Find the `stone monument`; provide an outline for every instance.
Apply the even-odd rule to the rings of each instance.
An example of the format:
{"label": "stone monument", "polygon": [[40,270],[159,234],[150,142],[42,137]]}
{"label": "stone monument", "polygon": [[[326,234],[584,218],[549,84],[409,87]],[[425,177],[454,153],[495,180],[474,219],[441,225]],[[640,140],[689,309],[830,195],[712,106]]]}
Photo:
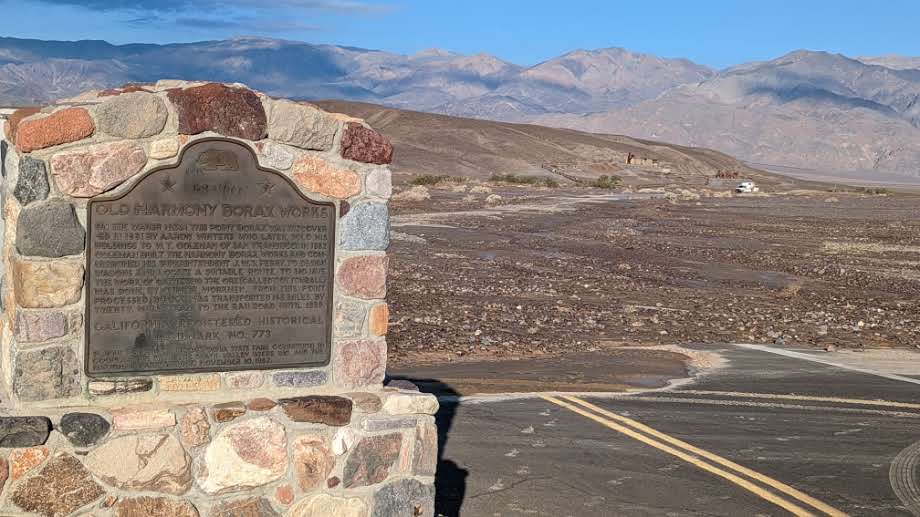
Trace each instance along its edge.
{"label": "stone monument", "polygon": [[0,430],[0,515],[392,517],[432,516],[437,455],[436,398],[418,392],[383,387],[388,315],[386,292],[391,143],[361,120],[322,111],[311,104],[271,98],[240,85],[164,81],[84,94],[41,109],[17,110],[5,122],[2,204],[3,223]]}

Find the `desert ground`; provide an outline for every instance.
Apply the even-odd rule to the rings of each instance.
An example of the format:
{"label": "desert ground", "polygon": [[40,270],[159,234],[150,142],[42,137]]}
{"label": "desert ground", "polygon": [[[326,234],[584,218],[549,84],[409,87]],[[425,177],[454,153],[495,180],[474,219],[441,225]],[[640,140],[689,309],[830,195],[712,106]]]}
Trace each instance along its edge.
{"label": "desert ground", "polygon": [[867,348],[913,348],[920,340],[920,198],[910,194],[869,194],[856,190],[834,192],[832,188],[772,189],[757,195],[731,195],[724,191],[674,188],[641,192],[634,189],[548,188],[495,182],[458,180],[422,187],[399,185],[393,205],[390,286],[391,311],[390,355],[396,369],[421,364],[544,357],[641,345],[700,343],[759,343],[857,352]]}

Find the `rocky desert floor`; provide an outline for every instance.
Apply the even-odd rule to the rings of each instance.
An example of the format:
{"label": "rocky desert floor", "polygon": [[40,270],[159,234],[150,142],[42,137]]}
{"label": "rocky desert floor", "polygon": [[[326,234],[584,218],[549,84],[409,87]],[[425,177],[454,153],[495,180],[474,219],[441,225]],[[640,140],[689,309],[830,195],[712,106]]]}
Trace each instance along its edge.
{"label": "rocky desert floor", "polygon": [[548,188],[495,184],[452,184],[429,187],[427,196],[405,194],[409,187],[399,188],[393,204],[390,284],[391,315],[390,354],[395,370],[425,365],[503,360],[536,360],[603,350],[623,354],[626,347],[704,343],[758,343],[856,352],[872,348],[914,349],[920,338],[920,197],[906,194],[881,195],[817,190],[786,191],[747,196],[676,189],[665,192],[620,193],[593,188]]}

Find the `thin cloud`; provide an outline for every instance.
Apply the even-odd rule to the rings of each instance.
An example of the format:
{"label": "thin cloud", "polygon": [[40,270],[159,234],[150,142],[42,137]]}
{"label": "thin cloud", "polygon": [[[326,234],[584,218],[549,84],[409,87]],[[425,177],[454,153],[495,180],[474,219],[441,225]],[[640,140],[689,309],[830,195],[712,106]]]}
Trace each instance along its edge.
{"label": "thin cloud", "polygon": [[389,11],[392,7],[385,5],[368,3],[356,0],[277,0],[268,2],[261,0],[162,0],[154,2],[138,0],[39,0],[45,4],[81,7],[91,10],[100,11],[168,12],[173,13],[184,10],[199,10],[211,8],[225,8],[231,7],[271,10],[282,8],[293,8],[297,9],[357,14],[371,14]]}
{"label": "thin cloud", "polygon": [[237,31],[241,30],[259,33],[315,32],[324,30],[320,26],[279,19],[257,19],[242,17],[227,19],[222,19],[199,17],[181,17],[175,19],[172,23],[181,26],[206,30],[228,30]]}

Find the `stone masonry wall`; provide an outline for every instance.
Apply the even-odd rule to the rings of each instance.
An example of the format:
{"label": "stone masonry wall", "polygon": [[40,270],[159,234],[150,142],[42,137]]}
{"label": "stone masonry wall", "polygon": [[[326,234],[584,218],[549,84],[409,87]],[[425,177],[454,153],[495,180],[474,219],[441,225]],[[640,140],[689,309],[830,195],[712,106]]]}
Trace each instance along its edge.
{"label": "stone masonry wall", "polygon": [[[163,81],[86,94],[40,109],[19,109],[5,120],[6,152],[2,190],[3,241],[0,334],[0,514],[29,515],[160,516],[432,516],[437,442],[433,415],[439,406],[433,396],[382,386],[386,366],[388,207],[392,147],[389,141],[360,120],[319,110],[308,104],[268,97],[239,85]],[[83,373],[87,200],[126,191],[148,169],[176,162],[182,149],[201,138],[226,137],[250,147],[262,166],[283,172],[311,199],[334,202],[338,208],[332,358],[327,367],[88,379]]]}

